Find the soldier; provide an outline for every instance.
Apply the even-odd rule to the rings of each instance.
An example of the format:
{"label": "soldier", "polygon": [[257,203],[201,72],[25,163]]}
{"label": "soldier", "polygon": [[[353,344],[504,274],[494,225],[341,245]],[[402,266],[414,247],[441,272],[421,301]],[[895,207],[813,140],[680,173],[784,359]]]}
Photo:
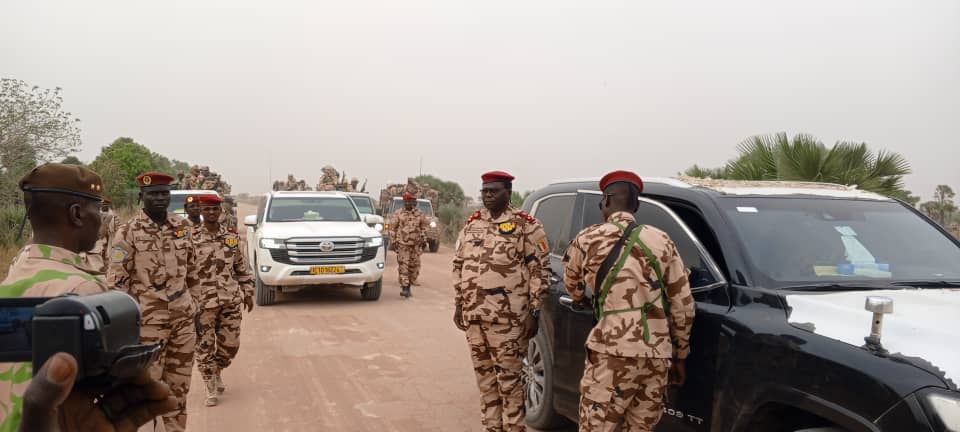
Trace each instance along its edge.
{"label": "soldier", "polygon": [[237,205],[233,196],[226,195],[223,200],[222,209],[222,213],[223,215],[221,221],[223,223],[229,228],[236,230],[238,226],[238,219],[236,213],[236,209]]}
{"label": "soldier", "polygon": [[689,352],[689,338],[695,311],[685,268],[675,245],[664,232],[654,227],[636,224],[634,214],[638,208],[642,182],[636,174],[626,171],[615,171],[604,176],[599,183],[603,194],[601,209],[607,223],[591,226],[580,232],[570,245],[564,259],[565,265],[564,284],[577,305],[585,301],[585,286],[592,289],[598,321],[588,336],[584,374],[582,378],[579,423],[579,431],[613,431],[622,420],[624,431],[652,431],[660,419],[671,366],[676,383],[682,384],[686,377],[685,360]]}
{"label": "soldier", "polygon": [[253,308],[254,279],[247,266],[244,256],[244,247],[235,229],[219,223],[222,199],[214,193],[198,197],[204,217],[203,225],[194,229],[194,240],[197,246],[204,291],[201,295],[199,332],[197,350],[197,364],[206,388],[206,406],[215,406],[224,388],[221,372],[229,366],[239,350],[239,342],[241,318],[241,306],[245,304],[248,314]]}
{"label": "soldier", "polygon": [[411,287],[412,282],[416,280],[419,274],[421,257],[423,246],[426,242],[428,222],[425,215],[416,207],[416,198],[409,194],[403,194],[404,209],[396,212],[391,216],[390,230],[391,246],[396,251],[398,263],[399,282],[401,286],[401,296],[408,298],[412,296]]}
{"label": "soldier", "polygon": [[456,297],[453,321],[458,328],[465,331],[481,396],[482,422],[486,431],[525,431],[525,389],[521,380],[522,361],[530,338],[537,333],[540,307],[548,285],[549,274],[548,247],[545,231],[536,219],[510,206],[513,176],[496,170],[483,175],[482,195],[484,208],[471,216],[459,234],[453,265],[453,279]]}
{"label": "soldier", "polygon": [[187,220],[167,212],[170,201],[171,176],[162,173],[150,172],[137,176],[143,207],[141,213],[120,227],[111,250],[107,281],[110,286],[128,293],[139,302],[142,311],[141,342],[146,343],[163,343],[163,349],[157,362],[150,367],[151,376],[168,384],[178,403],[178,409],[163,416],[163,422],[167,432],[186,430],[186,397],[189,391],[196,340],[196,299],[202,289],[199,284],[195,250],[191,237],[191,226]]}
{"label": "soldier", "polygon": [[88,264],[88,267],[97,271],[102,274],[106,272],[107,252],[109,250],[112,239],[114,237],[118,224],[116,216],[110,208],[110,200],[104,196],[101,206],[101,223],[97,241],[92,249],[83,254]]}
{"label": "soldier", "polygon": [[193,227],[201,226],[202,222],[200,204],[196,200],[196,195],[190,195],[184,198],[184,210],[187,215],[187,219]]}
{"label": "soldier", "polygon": [[[21,179],[19,186],[24,193],[24,202],[34,235],[30,243],[19,251],[10,268],[9,274],[0,286],[0,297],[38,297],[55,296],[67,293],[89,294],[108,291],[102,279],[102,272],[90,267],[86,260],[81,259],[80,253],[92,249],[97,241],[102,219],[101,214],[102,180],[95,172],[79,166],[50,163],[34,169]],[[0,430],[13,430],[20,419],[20,399],[31,374],[31,364],[0,363],[0,396],[4,409],[0,411]]]}

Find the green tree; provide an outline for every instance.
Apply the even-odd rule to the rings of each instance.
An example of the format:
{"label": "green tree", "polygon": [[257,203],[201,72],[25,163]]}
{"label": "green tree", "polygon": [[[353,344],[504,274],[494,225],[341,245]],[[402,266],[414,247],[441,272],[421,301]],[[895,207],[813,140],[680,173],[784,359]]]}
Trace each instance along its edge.
{"label": "green tree", "polygon": [[854,185],[861,189],[906,199],[910,196],[903,183],[903,177],[911,172],[909,163],[899,154],[882,150],[875,153],[870,150],[866,143],[839,141],[829,148],[810,134],[798,134],[791,140],[784,132],[774,135],[761,135],[750,137],[738,146],[739,156],[720,168],[703,168],[695,165],[684,173],[690,176],[740,180],[769,180],[825,182],[846,185]]}
{"label": "green tree", "polygon": [[114,200],[123,205],[131,204],[136,196],[136,176],[141,173],[149,171],[158,171],[173,174],[170,160],[128,137],[119,137],[108,146],[103,148],[98,156],[90,165],[91,169],[97,172],[103,177],[109,196]]}
{"label": "green tree", "polygon": [[935,190],[934,199],[920,205],[920,210],[943,226],[947,226],[947,224],[953,220],[953,216],[957,209],[956,205],[953,200],[956,195],[950,186],[946,185],[938,185]]}
{"label": "green tree", "polygon": [[71,155],[63,159],[60,163],[64,164],[77,165],[84,166],[82,165],[86,165],[75,156]]}
{"label": "green tree", "polygon": [[19,200],[17,185],[21,177],[40,162],[61,159],[79,148],[80,142],[79,121],[62,109],[61,88],[45,89],[27,85],[24,81],[11,79],[0,79],[0,206],[13,204]]}
{"label": "green tree", "polygon": [[461,206],[467,201],[462,188],[458,183],[451,181],[446,181],[431,175],[421,175],[414,179],[417,183],[426,185],[438,191],[439,195],[439,206],[448,205]]}
{"label": "green tree", "polygon": [[533,191],[526,191],[522,193],[516,191],[512,191],[511,198],[511,204],[513,207],[520,208],[526,199]]}

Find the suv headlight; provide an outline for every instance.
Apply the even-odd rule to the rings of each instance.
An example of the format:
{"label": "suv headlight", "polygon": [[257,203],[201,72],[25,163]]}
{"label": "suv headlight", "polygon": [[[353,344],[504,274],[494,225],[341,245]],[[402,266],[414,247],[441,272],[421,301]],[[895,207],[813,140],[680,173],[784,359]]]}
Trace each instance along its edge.
{"label": "suv headlight", "polygon": [[[934,390],[925,394],[924,398],[929,409],[934,425],[935,430],[941,430],[947,432],[960,432],[960,393],[941,390]],[[940,429],[936,429],[939,424]]]}
{"label": "suv headlight", "polygon": [[429,225],[431,228],[435,228],[437,227],[437,223],[435,221],[431,221],[430,220]]}
{"label": "suv headlight", "polygon": [[285,244],[284,240],[280,239],[262,238],[259,243],[261,248],[268,249],[285,249]]}
{"label": "suv headlight", "polygon": [[378,223],[374,225],[374,229],[378,231],[378,232],[382,232],[384,228],[384,225],[379,223]]}
{"label": "suv headlight", "polygon": [[378,236],[379,237],[374,237],[366,239],[366,241],[364,245],[364,247],[370,248],[375,247],[379,247],[383,245],[383,238]]}

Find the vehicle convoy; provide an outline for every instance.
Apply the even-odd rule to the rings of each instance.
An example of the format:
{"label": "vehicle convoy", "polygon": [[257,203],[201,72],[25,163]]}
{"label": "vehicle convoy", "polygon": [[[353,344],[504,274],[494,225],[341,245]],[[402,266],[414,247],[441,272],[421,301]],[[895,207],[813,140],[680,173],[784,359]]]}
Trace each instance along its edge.
{"label": "vehicle convoy", "polygon": [[[417,199],[417,208],[421,210],[428,220],[427,241],[427,247],[430,252],[435,253],[439,250],[440,240],[440,234],[439,219],[434,213],[433,207],[430,201],[425,199]],[[385,232],[389,229],[389,223],[391,216],[394,212],[404,208],[403,199],[400,197],[396,197],[390,203],[384,216],[387,221]]]}
{"label": "vehicle convoy", "polygon": [[334,285],[359,286],[363,300],[377,300],[381,294],[385,252],[381,233],[368,225],[375,220],[369,215],[361,215],[353,201],[342,192],[300,192],[274,191],[266,195],[259,204],[257,214],[246,217],[248,257],[256,277],[256,300],[259,305],[274,304],[277,292],[295,292],[307,287]]}
{"label": "vehicle convoy", "polygon": [[[687,267],[696,309],[685,385],[670,393],[658,431],[959,431],[960,425],[960,345],[956,344],[960,315],[960,242],[906,203],[844,186],[810,183],[754,182],[646,178],[636,222],[656,226],[670,235]],[[525,370],[528,375],[527,422],[532,426],[545,429],[577,418],[585,340],[594,323],[593,311],[575,308],[563,285],[563,255],[570,240],[584,227],[603,222],[598,206],[602,196],[595,179],[555,182],[529,195],[522,208],[543,222],[551,247],[552,284],[541,314],[540,333],[531,340]]]}

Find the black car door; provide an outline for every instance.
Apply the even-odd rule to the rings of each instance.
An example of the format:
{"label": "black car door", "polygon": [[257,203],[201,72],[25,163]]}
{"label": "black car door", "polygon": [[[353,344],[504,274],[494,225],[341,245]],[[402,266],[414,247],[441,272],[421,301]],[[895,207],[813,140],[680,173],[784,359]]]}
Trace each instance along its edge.
{"label": "black car door", "polygon": [[[706,250],[683,222],[667,207],[657,201],[643,197],[636,215],[638,224],[654,226],[666,232],[677,246],[685,265],[690,272],[690,282],[694,297],[697,302],[697,314],[691,339],[692,352],[687,361],[688,382],[678,391],[671,391],[663,417],[657,430],[664,431],[708,431],[711,406],[715,392],[713,375],[716,361],[716,327],[719,323],[719,319],[727,310],[727,305],[714,305],[707,295],[712,291],[722,289],[727,285],[722,274]],[[594,323],[592,313],[585,313],[561,306],[558,310],[558,320],[555,339],[556,367],[562,372],[557,374],[557,387],[579,394],[579,381],[583,371],[584,343]],[[581,191],[578,195],[572,229],[577,230],[590,225],[603,222],[598,206],[601,196],[598,191]],[[569,301],[561,294],[560,303],[564,304]]]}

